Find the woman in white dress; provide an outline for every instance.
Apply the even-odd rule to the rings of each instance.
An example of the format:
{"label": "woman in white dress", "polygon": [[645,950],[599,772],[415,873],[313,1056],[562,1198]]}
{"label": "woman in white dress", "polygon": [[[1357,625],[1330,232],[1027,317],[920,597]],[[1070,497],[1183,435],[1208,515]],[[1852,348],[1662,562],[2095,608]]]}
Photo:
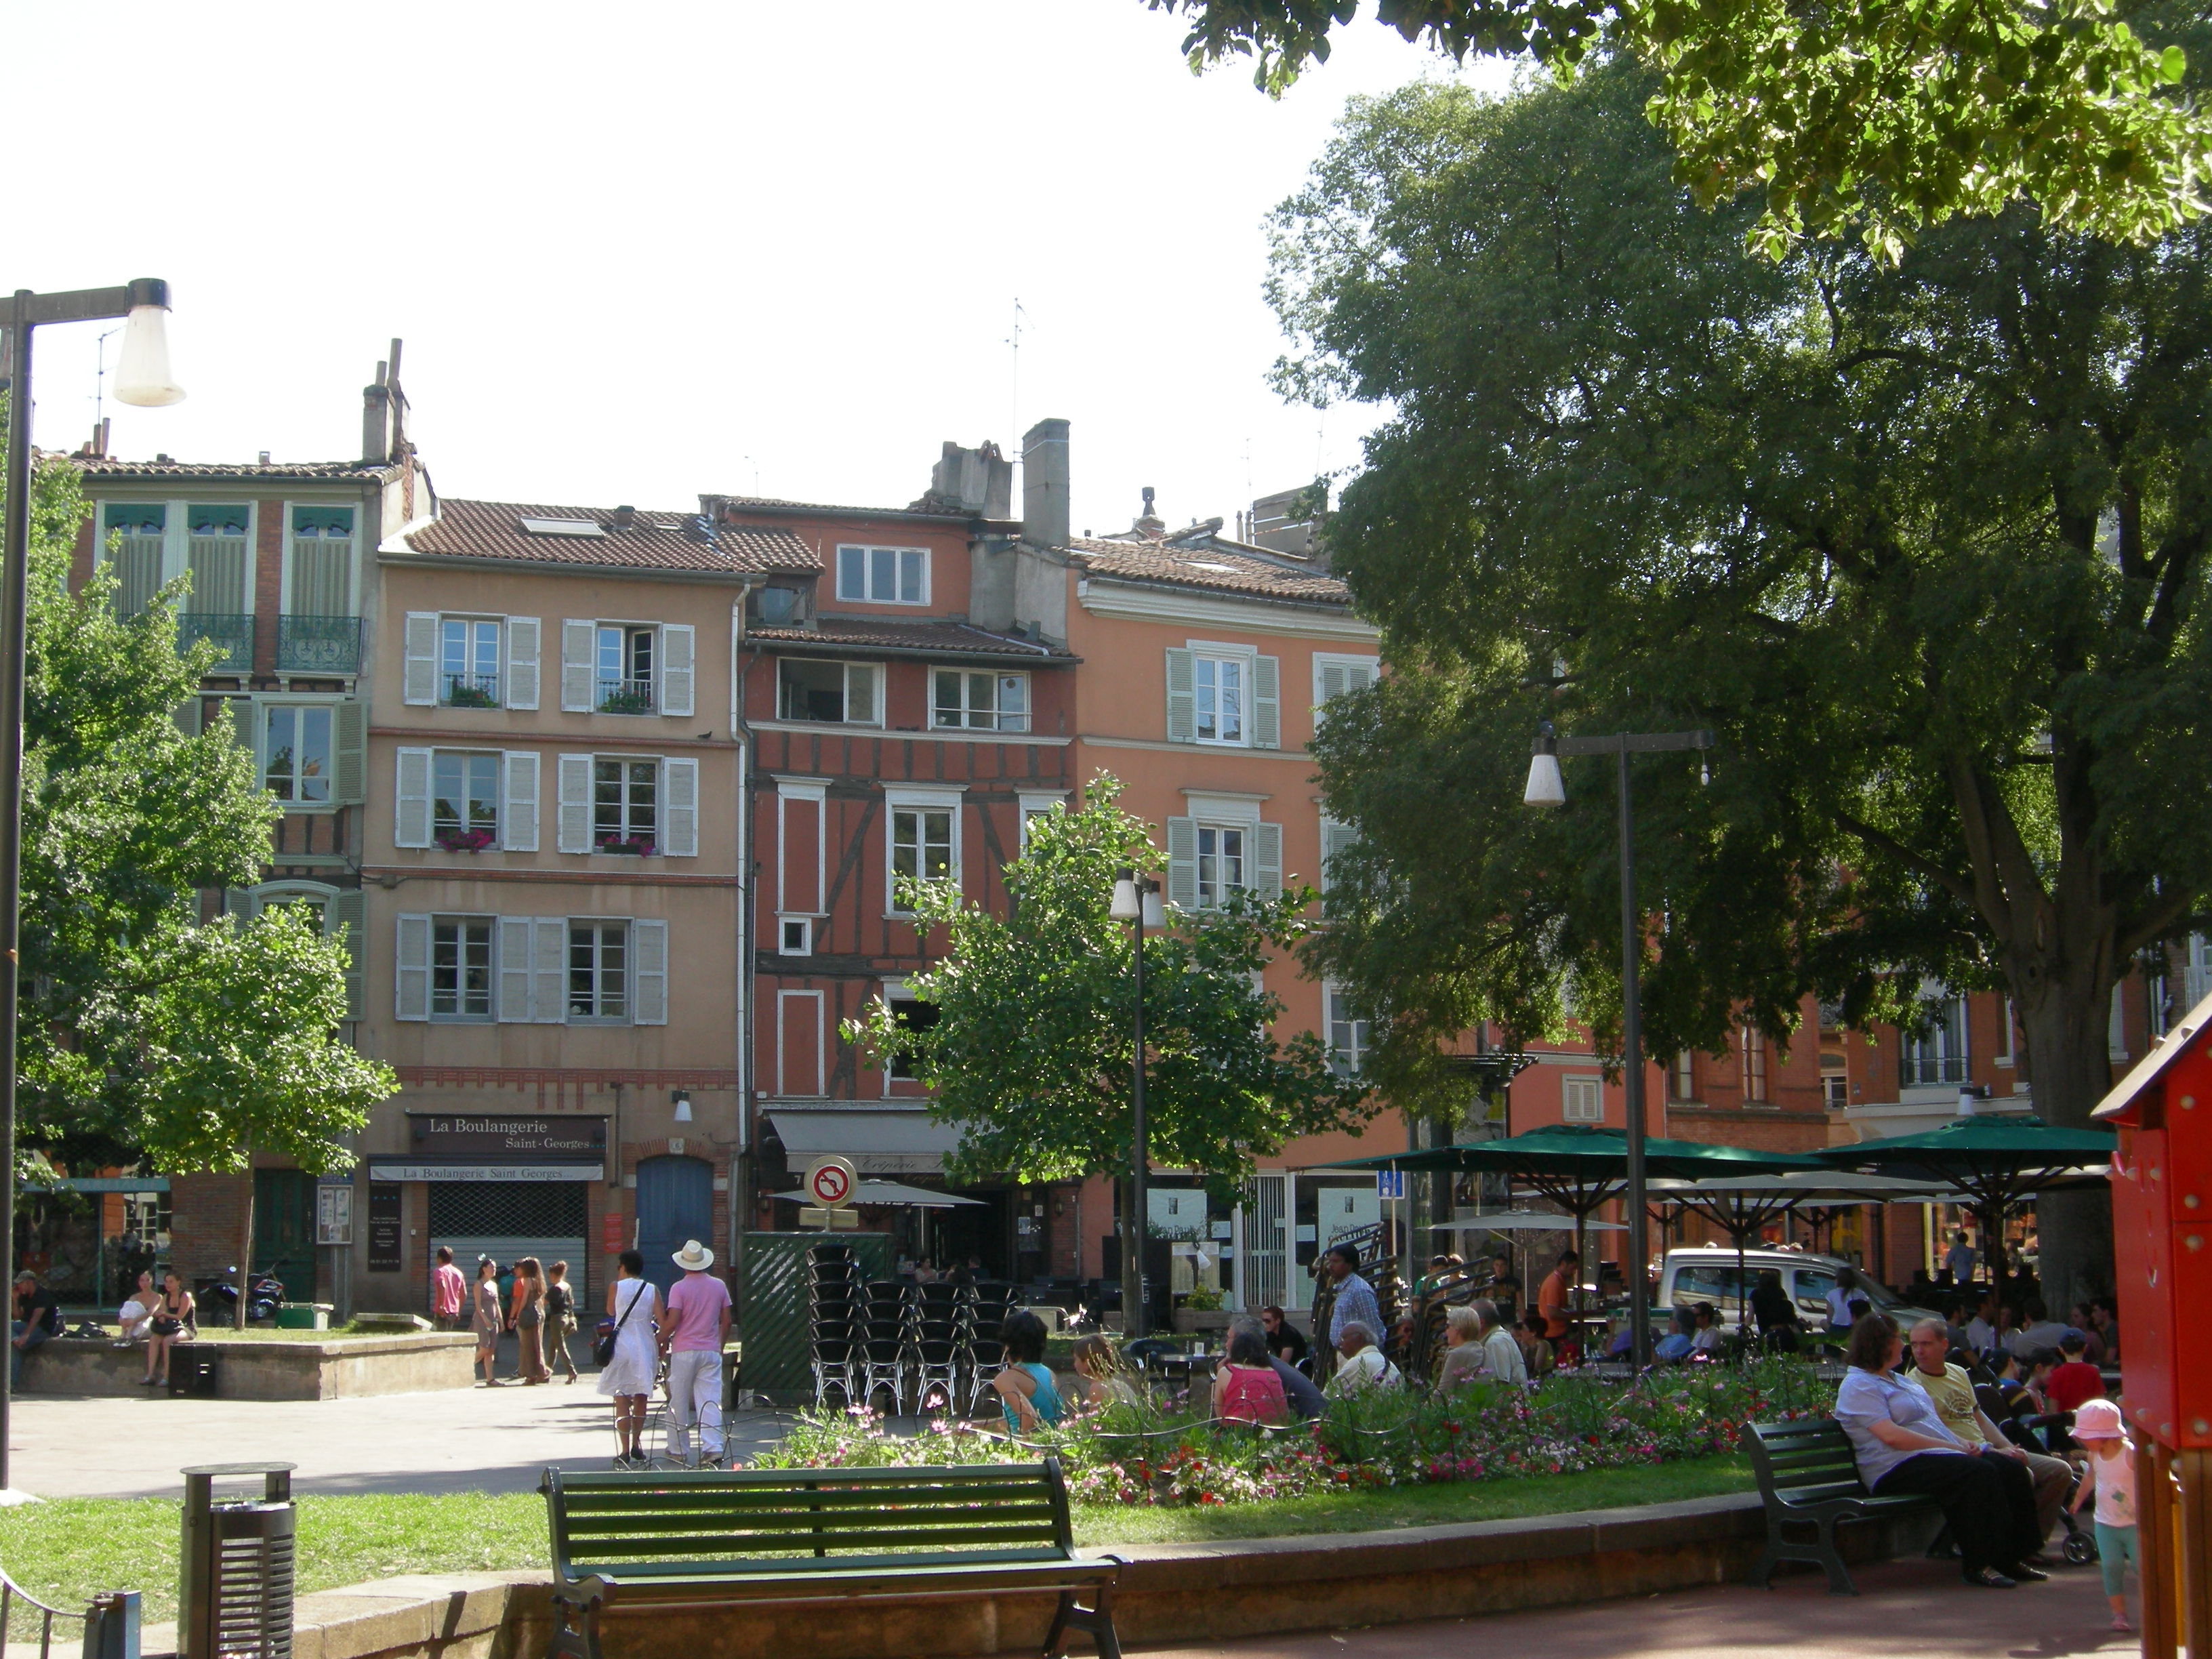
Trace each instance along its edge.
{"label": "woman in white dress", "polygon": [[658,1358],[657,1323],[662,1316],[658,1290],[643,1278],[644,1259],[635,1249],[623,1251],[618,1257],[618,1276],[608,1291],[607,1317],[616,1322],[613,1355],[598,1376],[598,1392],[612,1398],[618,1443],[617,1466],[642,1466],[646,1461],[639,1445],[648,1401],[655,1382]]}

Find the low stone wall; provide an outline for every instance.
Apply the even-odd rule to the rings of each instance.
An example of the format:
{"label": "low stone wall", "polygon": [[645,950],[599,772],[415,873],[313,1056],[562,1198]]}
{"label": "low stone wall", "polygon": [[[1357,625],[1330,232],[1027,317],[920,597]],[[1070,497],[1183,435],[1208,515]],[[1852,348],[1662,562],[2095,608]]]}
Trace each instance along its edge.
{"label": "low stone wall", "polygon": [[[468,1387],[471,1382],[475,1339],[469,1333],[431,1333],[316,1341],[240,1339],[185,1346],[178,1352],[214,1352],[218,1357],[217,1398],[277,1401],[348,1398]],[[22,1389],[26,1394],[115,1396],[144,1394],[145,1354],[143,1346],[62,1337],[41,1345],[27,1354]]]}
{"label": "low stone wall", "polygon": [[[1765,1521],[1755,1493],[1676,1504],[1497,1522],[1223,1543],[1119,1547],[1100,1552],[1124,1561],[1115,1603],[1118,1632],[1125,1644],[1200,1644],[1237,1637],[1442,1619],[1643,1595],[1741,1578],[1764,1540]],[[929,1659],[1036,1651],[1051,1616],[1052,1598],[1035,1595],[860,1603],[837,1600],[835,1594],[799,1608],[617,1612],[605,1621],[606,1649],[619,1659]],[[551,1629],[549,1578],[544,1573],[398,1577],[300,1598],[295,1620],[294,1659],[541,1659]],[[1930,1516],[1910,1514],[1893,1521],[1840,1528],[1844,1554],[1856,1563],[1923,1547],[1931,1529]],[[143,1650],[151,1658],[174,1648],[173,1626],[148,1629]]]}

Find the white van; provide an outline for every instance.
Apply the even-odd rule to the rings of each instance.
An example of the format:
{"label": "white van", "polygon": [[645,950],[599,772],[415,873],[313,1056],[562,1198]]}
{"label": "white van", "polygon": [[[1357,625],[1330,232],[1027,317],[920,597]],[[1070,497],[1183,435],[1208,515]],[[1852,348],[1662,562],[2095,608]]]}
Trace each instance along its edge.
{"label": "white van", "polygon": [[[1827,1328],[1829,1313],[1826,1297],[1845,1262],[1829,1256],[1765,1249],[1746,1249],[1741,1258],[1747,1286],[1738,1288],[1739,1254],[1728,1245],[1671,1249],[1664,1258],[1656,1302],[1662,1310],[1711,1302],[1723,1327],[1732,1330],[1740,1323],[1746,1290],[1755,1290],[1763,1271],[1776,1270],[1798,1311],[1802,1330],[1816,1336]],[[1890,1314],[1906,1329],[1917,1320],[1939,1316],[1936,1310],[1909,1307],[1861,1273],[1864,1295],[1876,1310]]]}

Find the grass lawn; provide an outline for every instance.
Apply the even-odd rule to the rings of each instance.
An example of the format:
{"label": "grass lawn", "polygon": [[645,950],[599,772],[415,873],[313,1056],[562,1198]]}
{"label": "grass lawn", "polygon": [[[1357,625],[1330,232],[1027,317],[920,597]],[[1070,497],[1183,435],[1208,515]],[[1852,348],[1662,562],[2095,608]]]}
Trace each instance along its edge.
{"label": "grass lawn", "polygon": [[[1435,1524],[1642,1504],[1750,1489],[1753,1484],[1745,1460],[1729,1455],[1656,1467],[1408,1488],[1371,1493],[1197,1508],[1078,1506],[1074,1519],[1079,1542],[1196,1541]],[[549,1559],[544,1498],[526,1493],[493,1496],[471,1494],[307,1496],[300,1503],[298,1585],[302,1593],[403,1573],[544,1569]],[[139,1589],[149,1623],[174,1617],[179,1505],[168,1499],[62,1499],[0,1510],[0,1566],[33,1596],[74,1610],[100,1589]]]}

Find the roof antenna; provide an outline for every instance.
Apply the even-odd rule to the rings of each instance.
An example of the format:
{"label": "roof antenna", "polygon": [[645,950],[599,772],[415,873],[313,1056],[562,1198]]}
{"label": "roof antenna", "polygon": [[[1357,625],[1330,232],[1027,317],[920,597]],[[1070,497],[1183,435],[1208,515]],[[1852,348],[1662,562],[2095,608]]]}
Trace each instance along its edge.
{"label": "roof antenna", "polygon": [[1012,361],[1010,398],[1010,437],[1018,454],[1022,434],[1018,416],[1018,356],[1021,336],[1025,313],[1018,297],[1013,298],[1013,313],[1012,331],[1004,343],[1010,344]]}

